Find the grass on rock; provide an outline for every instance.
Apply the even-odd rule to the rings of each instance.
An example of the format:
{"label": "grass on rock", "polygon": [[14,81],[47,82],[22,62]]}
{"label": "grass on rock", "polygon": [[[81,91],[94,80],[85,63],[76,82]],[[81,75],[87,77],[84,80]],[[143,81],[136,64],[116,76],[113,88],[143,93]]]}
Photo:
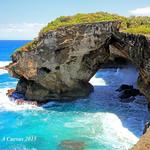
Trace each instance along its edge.
{"label": "grass on rock", "polygon": [[[60,27],[71,25],[79,24],[84,23],[90,23],[106,21],[112,21],[119,20],[122,22],[120,30],[124,32],[136,34],[141,34],[149,36],[150,34],[150,17],[139,16],[139,17],[132,16],[130,17],[126,17],[115,14],[111,14],[106,12],[96,12],[98,13],[80,14],[80,13],[73,16],[62,16],[58,18],[51,22],[40,31],[40,33],[46,33],[52,30],[54,30]],[[29,43],[22,47],[17,49],[17,51],[29,51],[36,47],[37,41],[33,41]]]}

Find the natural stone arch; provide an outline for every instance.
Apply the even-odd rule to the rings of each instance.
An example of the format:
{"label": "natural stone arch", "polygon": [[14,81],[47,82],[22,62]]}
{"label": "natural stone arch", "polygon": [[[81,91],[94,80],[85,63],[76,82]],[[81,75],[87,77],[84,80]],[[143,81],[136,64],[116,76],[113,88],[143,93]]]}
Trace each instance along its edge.
{"label": "natural stone arch", "polygon": [[12,57],[14,64],[9,66],[9,72],[14,76],[20,79],[17,86],[17,91],[24,92],[26,97],[31,100],[36,100],[40,102],[46,101],[50,99],[57,100],[67,100],[74,99],[80,97],[86,97],[93,91],[93,87],[88,82],[92,77],[101,67],[109,58],[110,54],[110,46],[115,48],[121,55],[130,60],[138,67],[140,71],[139,84],[140,88],[145,95],[149,96],[147,92],[143,89],[148,85],[146,81],[149,81],[149,71],[150,45],[150,41],[146,37],[141,35],[137,35],[127,34],[119,32],[119,27],[120,23],[116,21],[112,22],[104,22],[89,24],[82,24],[58,28],[57,30],[51,31],[45,34],[38,37],[37,46],[32,49],[32,50],[24,52],[16,52]]}
{"label": "natural stone arch", "polygon": [[113,37],[115,42],[110,43],[114,46],[114,47],[118,49],[118,50],[122,55],[123,56],[131,61],[139,70],[139,74],[138,81],[137,80],[138,87],[143,94],[149,99],[150,99],[150,88],[149,84],[150,78],[150,42],[149,38],[142,35],[127,34],[118,32],[117,34],[113,35]]}

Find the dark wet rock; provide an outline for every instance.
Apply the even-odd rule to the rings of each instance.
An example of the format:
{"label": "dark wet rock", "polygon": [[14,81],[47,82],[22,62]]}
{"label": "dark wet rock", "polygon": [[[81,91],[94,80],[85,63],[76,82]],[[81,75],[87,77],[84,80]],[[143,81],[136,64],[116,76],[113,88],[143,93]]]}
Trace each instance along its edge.
{"label": "dark wet rock", "polygon": [[122,84],[116,91],[122,92],[121,91],[129,89],[133,89],[133,85]]}
{"label": "dark wet rock", "polygon": [[148,102],[148,110],[150,113],[150,102]]}
{"label": "dark wet rock", "polygon": [[8,66],[9,73],[20,80],[17,86],[17,91],[25,93],[26,98],[30,100],[35,100],[39,102],[45,102],[49,100],[54,100],[61,101],[87,97],[93,90],[93,86],[88,82],[98,70],[102,68],[105,63],[110,59],[111,53],[121,56],[135,64],[136,67],[139,68],[139,74],[138,85],[140,90],[150,99],[150,42],[149,38],[142,35],[136,35],[125,33],[119,32],[119,28],[120,22],[116,21],[109,21],[107,22],[91,23],[81,24],[63,27],[57,29],[46,33],[41,36],[39,35],[35,46],[28,50],[24,51],[18,51],[13,54],[12,58],[13,62]]}
{"label": "dark wet rock", "polygon": [[25,94],[14,89],[9,89],[6,94],[8,97],[12,97],[14,99],[25,99]]}
{"label": "dark wet rock", "polygon": [[144,135],[147,131],[147,130],[150,126],[150,121],[148,121],[145,125],[143,132]]}
{"label": "dark wet rock", "polygon": [[16,91],[14,92],[13,92],[11,96],[16,99],[25,99],[25,98],[24,94]]}
{"label": "dark wet rock", "polygon": [[59,146],[59,150],[84,150],[84,142],[80,141],[66,140],[65,140],[61,142]]}
{"label": "dark wet rock", "polygon": [[140,95],[140,91],[137,89],[125,89],[127,90],[123,90],[120,94],[119,96],[121,99],[126,98],[130,98],[131,96],[135,96],[134,97],[138,95]]}
{"label": "dark wet rock", "polygon": [[[137,89],[126,89],[122,91],[121,91],[119,95],[119,98],[122,99],[129,99],[125,101],[129,101],[129,102],[134,100],[134,97],[138,95],[140,95],[140,91]],[[133,97],[133,98],[132,99],[132,97]]]}
{"label": "dark wet rock", "polygon": [[140,96],[144,94],[140,94],[142,93],[137,89],[134,89],[133,85],[122,84],[116,91],[120,92],[119,95],[120,101],[122,102],[126,102],[127,103],[131,102],[135,100],[135,97],[139,95]]}

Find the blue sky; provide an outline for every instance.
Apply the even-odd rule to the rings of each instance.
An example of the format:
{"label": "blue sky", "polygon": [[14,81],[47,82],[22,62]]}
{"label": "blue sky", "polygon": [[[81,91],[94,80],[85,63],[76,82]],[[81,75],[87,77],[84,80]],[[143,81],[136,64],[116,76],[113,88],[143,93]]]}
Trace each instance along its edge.
{"label": "blue sky", "polygon": [[58,17],[62,15],[72,15],[80,12],[81,13],[88,13],[92,12],[105,11],[113,13],[117,13],[121,15],[127,16],[134,15],[145,15],[150,16],[150,0],[2,0],[0,6],[0,39],[32,39],[37,36],[38,31],[49,22],[57,17]]}

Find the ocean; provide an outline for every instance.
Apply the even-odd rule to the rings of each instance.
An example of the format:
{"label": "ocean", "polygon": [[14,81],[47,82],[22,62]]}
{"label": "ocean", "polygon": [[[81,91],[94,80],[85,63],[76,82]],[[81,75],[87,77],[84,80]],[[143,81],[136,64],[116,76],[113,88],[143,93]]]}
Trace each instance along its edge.
{"label": "ocean", "polygon": [[[6,95],[6,91],[10,88],[14,88],[17,83],[17,79],[12,78],[5,70],[0,70],[0,150],[69,150],[71,149],[64,149],[65,143],[76,143],[73,150],[77,150],[77,147],[82,145],[82,149],[87,150],[126,150],[133,146],[138,140],[142,134],[144,125],[150,118],[147,108],[147,102],[145,96],[137,96],[133,102],[129,103],[123,103],[119,101],[118,94],[115,90],[122,84],[133,84],[136,88],[136,79],[138,75],[138,71],[132,66],[127,66],[122,69],[103,69],[96,73],[94,77],[89,82],[94,85],[94,91],[87,99],[79,99],[73,102],[67,103],[50,102],[40,107],[28,105],[17,105],[10,101]],[[10,56],[14,50],[28,42],[29,41],[0,41],[0,66],[6,65],[11,61]]]}

